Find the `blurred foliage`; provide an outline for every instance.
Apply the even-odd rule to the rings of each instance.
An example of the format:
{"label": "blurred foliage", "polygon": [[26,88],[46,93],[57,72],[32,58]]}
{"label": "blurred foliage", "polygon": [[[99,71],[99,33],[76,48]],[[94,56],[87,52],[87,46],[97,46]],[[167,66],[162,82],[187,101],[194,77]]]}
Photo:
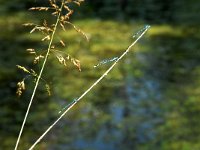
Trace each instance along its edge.
{"label": "blurred foliage", "polygon": [[[104,1],[98,0],[94,1],[89,0],[75,13],[78,18],[85,17],[78,20],[74,17],[74,24],[81,28],[90,38],[90,42],[86,42],[84,38],[69,26],[67,32],[59,31],[58,35],[65,40],[67,47],[60,49],[81,60],[82,72],[78,72],[69,62],[66,68],[60,65],[53,55],[49,57],[49,61],[44,73],[44,77],[49,83],[52,89],[52,97],[48,96],[41,84],[31,110],[20,145],[20,149],[27,149],[57,116],[62,107],[84,92],[111,64],[108,64],[93,68],[101,60],[118,56],[122,53],[133,40],[131,36],[147,22],[152,22],[152,27],[147,34],[134,48],[134,52],[130,52],[105,79],[88,94],[45,138],[36,149],[56,149],[60,150],[67,149],[73,150],[96,149],[112,150],[123,149],[127,150],[136,149],[147,150],[151,149],[174,150],[200,150],[200,143],[200,104],[200,50],[200,36],[198,13],[199,0],[178,0],[174,1],[148,0],[108,0]],[[1,29],[0,40],[0,94],[1,98],[0,105],[0,117],[1,121],[0,128],[1,149],[13,149],[19,131],[33,86],[32,78],[26,81],[27,89],[24,95],[20,99],[15,96],[17,82],[21,80],[24,74],[14,66],[18,64],[38,70],[40,68],[31,63],[32,57],[26,53],[25,48],[45,49],[47,44],[39,42],[41,37],[38,33],[28,34],[29,28],[25,28],[21,25],[26,22],[40,22],[47,14],[27,12],[28,6],[43,5],[44,1],[18,0],[6,1],[0,0],[0,25]]]}

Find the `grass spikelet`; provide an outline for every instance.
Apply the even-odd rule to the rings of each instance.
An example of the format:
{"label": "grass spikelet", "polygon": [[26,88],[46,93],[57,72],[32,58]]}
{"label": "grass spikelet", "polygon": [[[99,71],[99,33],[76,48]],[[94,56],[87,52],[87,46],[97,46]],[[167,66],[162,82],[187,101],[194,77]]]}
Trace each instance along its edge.
{"label": "grass spikelet", "polygon": [[[40,55],[36,57],[35,56],[33,63],[34,61],[34,65],[35,64],[39,63],[40,59],[43,59],[45,57],[41,55]],[[35,72],[34,71],[34,73],[35,73]]]}
{"label": "grass spikelet", "polygon": [[64,24],[61,22],[60,21],[60,25],[63,31],[66,31]]}
{"label": "grass spikelet", "polygon": [[35,24],[31,23],[24,23],[23,26],[33,26]]}
{"label": "grass spikelet", "polygon": [[77,4],[79,6],[82,4],[78,1],[73,1],[73,3]]}
{"label": "grass spikelet", "polygon": [[36,55],[35,49],[32,49],[30,48],[26,50],[29,54],[35,54]]}
{"label": "grass spikelet", "polygon": [[24,78],[23,80],[17,83],[17,91],[16,92],[17,96],[19,96],[20,97],[25,89],[25,87]]}
{"label": "grass spikelet", "polygon": [[65,47],[65,42],[64,44],[63,40],[60,40],[60,44],[64,47]]}
{"label": "grass spikelet", "polygon": [[51,8],[47,7],[33,7],[28,10],[34,10],[43,11],[47,11]]}
{"label": "grass spikelet", "polygon": [[31,73],[29,70],[22,66],[18,65],[16,65],[18,68],[27,73]]}
{"label": "grass spikelet", "polygon": [[55,57],[58,59],[59,63],[65,66],[67,66],[66,63],[66,62],[65,58],[61,55]]}
{"label": "grass spikelet", "polygon": [[32,69],[31,70],[31,75],[34,75],[32,76],[37,77],[38,76],[36,72]]}
{"label": "grass spikelet", "polygon": [[45,40],[49,41],[50,39],[50,35],[48,35],[44,37],[41,41],[45,41]]}
{"label": "grass spikelet", "polygon": [[64,22],[70,25],[79,33],[88,41],[89,41],[89,39],[87,35],[80,29],[70,22],[66,21]]}
{"label": "grass spikelet", "polygon": [[45,84],[45,88],[47,93],[48,93],[48,96],[51,96],[51,90],[49,84]]}
{"label": "grass spikelet", "polygon": [[79,60],[77,59],[72,58],[71,60],[73,64],[77,67],[77,68],[81,73],[81,65]]}

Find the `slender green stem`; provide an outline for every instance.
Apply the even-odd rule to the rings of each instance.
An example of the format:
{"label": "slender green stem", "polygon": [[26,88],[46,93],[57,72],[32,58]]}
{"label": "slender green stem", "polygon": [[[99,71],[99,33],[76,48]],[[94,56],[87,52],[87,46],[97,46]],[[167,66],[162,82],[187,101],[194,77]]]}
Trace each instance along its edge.
{"label": "slender green stem", "polygon": [[72,104],[68,107],[67,108],[57,119],[54,123],[50,126],[49,127],[37,140],[29,149],[30,150],[32,150],[44,137],[59,121],[71,108],[73,108],[74,105],[79,101],[89,92],[106,76],[114,67],[130,50],[138,41],[146,32],[149,28],[151,26],[147,26],[145,29],[136,40],[131,43],[131,44],[113,64],[106,70],[104,74],[91,85],[79,98],[72,102]]}
{"label": "slender green stem", "polygon": [[36,91],[38,87],[38,85],[40,81],[42,74],[46,64],[50,51],[54,37],[55,33],[56,32],[60,17],[62,9],[64,4],[64,0],[63,0],[61,5],[59,14],[58,14],[55,26],[51,36],[50,41],[48,47],[47,54],[46,52],[45,58],[43,62],[42,67],[39,74],[37,79],[35,85],[30,101],[28,106],[27,109],[22,125],[19,133],[18,138],[16,143],[15,148],[14,150],[17,150],[21,137],[26,121],[31,107],[33,100],[35,96]]}

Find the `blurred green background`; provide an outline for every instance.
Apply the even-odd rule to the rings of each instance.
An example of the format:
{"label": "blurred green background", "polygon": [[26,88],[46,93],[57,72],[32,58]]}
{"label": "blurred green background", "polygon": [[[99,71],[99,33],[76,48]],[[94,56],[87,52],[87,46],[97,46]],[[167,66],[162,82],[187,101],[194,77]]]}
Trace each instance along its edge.
{"label": "blurred green background", "polygon": [[[110,64],[103,65],[96,68],[92,67],[104,59],[120,56],[133,40],[132,36],[146,24],[150,24],[151,28],[132,50],[112,71],[102,82],[98,85],[59,122],[46,136],[35,149],[42,150],[200,150],[200,27],[199,0],[123,0],[88,0],[80,7],[73,5],[75,11],[72,21],[75,25],[83,30],[90,38],[89,43],[78,33],[69,27],[66,33],[59,29],[58,34],[66,42],[66,48],[59,48],[81,61],[82,73],[69,63],[66,68],[60,65],[54,56],[50,55],[43,77],[50,85],[52,90],[52,96],[49,97],[45,90],[42,82],[39,87],[28,118],[19,148],[21,150],[27,150],[30,146],[59,115],[58,112],[68,103],[81,94],[108,68]],[[35,6],[42,6],[48,4],[44,1],[34,0],[0,0],[0,74],[0,150],[13,150],[33,88],[33,79],[26,80],[26,90],[20,99],[15,95],[17,82],[24,78],[25,74],[16,68],[17,64],[39,71],[39,67],[32,63],[33,57],[26,52],[26,48],[34,48],[41,51],[47,49],[47,43],[40,41],[41,37],[40,33],[29,34],[30,28],[26,28],[21,25],[27,22],[41,23],[44,18],[50,23],[55,22],[54,18],[43,12],[31,12],[26,9]]]}

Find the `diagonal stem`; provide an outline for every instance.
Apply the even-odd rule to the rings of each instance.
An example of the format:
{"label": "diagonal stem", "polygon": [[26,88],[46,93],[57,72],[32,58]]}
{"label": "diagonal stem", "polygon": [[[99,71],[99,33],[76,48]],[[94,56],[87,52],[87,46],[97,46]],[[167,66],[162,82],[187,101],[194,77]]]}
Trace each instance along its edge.
{"label": "diagonal stem", "polygon": [[30,150],[32,150],[44,137],[60,120],[71,108],[73,108],[74,105],[79,101],[89,92],[106,76],[114,67],[130,50],[138,41],[147,31],[150,27],[151,26],[146,26],[145,28],[138,38],[133,42],[132,43],[122,54],[112,65],[112,66],[109,67],[104,74],[91,85],[84,93],[69,106],[60,116],[61,117],[58,117],[56,121],[50,126],[49,127],[37,140],[29,149]]}
{"label": "diagonal stem", "polygon": [[60,17],[61,13],[64,3],[64,1],[63,1],[60,8],[61,11],[59,13],[57,17],[56,23],[53,31],[51,37],[48,47],[47,52],[45,56],[45,58],[43,62],[42,67],[39,74],[37,79],[35,85],[30,101],[28,106],[27,109],[22,125],[19,133],[18,138],[16,143],[15,148],[14,150],[17,150],[21,137],[26,121],[31,107],[33,100],[35,96],[36,91],[38,87],[38,85],[40,81],[42,74],[46,64],[50,51],[54,37],[55,33],[56,32]]}

